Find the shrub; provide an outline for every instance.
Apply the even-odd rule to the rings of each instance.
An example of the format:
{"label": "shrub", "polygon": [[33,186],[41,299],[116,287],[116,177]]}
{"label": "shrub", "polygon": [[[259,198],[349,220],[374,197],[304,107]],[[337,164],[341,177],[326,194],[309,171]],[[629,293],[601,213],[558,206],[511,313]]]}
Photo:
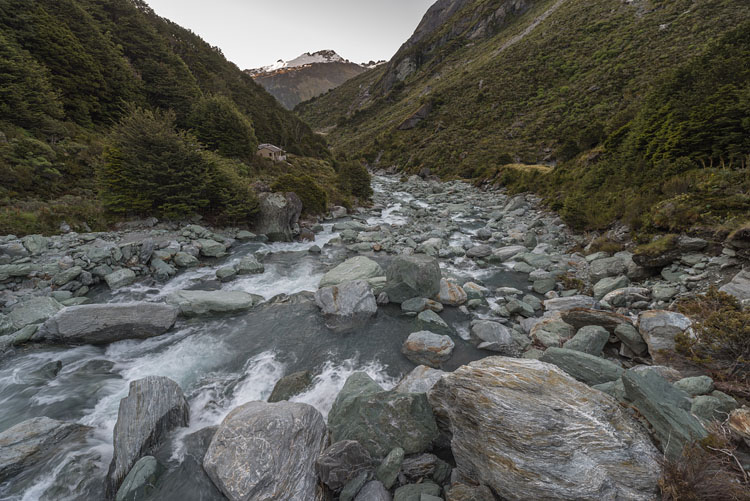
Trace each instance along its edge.
{"label": "shrub", "polygon": [[720,426],[715,426],[710,435],[705,440],[687,445],[679,458],[674,460],[663,459],[662,464],[662,476],[659,483],[663,501],[747,501],[750,497],[750,487],[746,476],[737,465],[734,453],[737,447],[726,430]]}
{"label": "shrub", "polygon": [[245,222],[253,216],[258,210],[258,202],[256,194],[251,187],[249,180],[240,174],[248,167],[240,162],[224,158],[212,152],[203,152],[203,157],[211,167],[209,179],[206,180],[209,216],[218,222],[225,223],[238,223]]}
{"label": "shrub", "polygon": [[694,335],[684,334],[676,338],[677,350],[694,361],[715,368],[723,370],[734,379],[747,379],[750,366],[750,311],[742,311],[739,303],[736,298],[712,287],[703,295],[688,299],[679,304],[679,310],[694,320]]}
{"label": "shrub", "polygon": [[288,192],[293,192],[297,194],[303,203],[303,211],[309,214],[319,214],[323,213],[327,210],[328,200],[327,193],[308,175],[296,176],[289,174],[280,176],[271,186],[271,189],[275,191]]}
{"label": "shrub", "polygon": [[360,163],[356,161],[349,161],[340,163],[338,173],[338,180],[342,190],[362,200],[368,200],[372,197],[371,176],[365,167]]}

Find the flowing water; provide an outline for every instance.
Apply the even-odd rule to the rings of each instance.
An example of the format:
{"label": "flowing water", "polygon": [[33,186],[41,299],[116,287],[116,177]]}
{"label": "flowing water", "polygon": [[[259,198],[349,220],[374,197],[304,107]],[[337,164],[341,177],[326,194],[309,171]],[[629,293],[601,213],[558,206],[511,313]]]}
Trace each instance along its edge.
{"label": "flowing water", "polygon": [[[51,463],[27,470],[0,487],[0,499],[25,500],[101,499],[101,490],[112,453],[112,435],[120,399],[127,395],[129,382],[151,375],[167,376],[180,384],[191,406],[190,428],[177,431],[167,445],[168,468],[178,478],[189,475],[189,469],[183,469],[182,437],[204,427],[218,424],[232,408],[249,401],[266,399],[281,376],[305,369],[316,375],[310,389],[292,400],[311,404],[326,416],[345,379],[355,371],[365,371],[385,388],[389,388],[415,366],[399,352],[404,339],[414,328],[414,319],[402,315],[398,306],[381,307],[373,321],[349,335],[329,332],[309,294],[291,295],[305,291],[315,291],[324,272],[351,255],[342,244],[328,244],[338,236],[327,223],[312,243],[244,243],[233,248],[231,255],[203,267],[183,272],[165,284],[137,283],[114,294],[102,289],[91,293],[94,302],[161,301],[171,292],[190,288],[240,290],[264,296],[266,303],[242,315],[181,319],[169,333],[149,340],[127,340],[100,347],[30,347],[0,365],[0,431],[29,418],[40,416],[81,423],[94,428],[84,441],[59,452]],[[366,220],[369,225],[407,225],[409,219],[401,210],[404,204],[424,208],[429,205],[406,192],[391,192],[392,178],[375,178],[375,196],[385,209]],[[527,278],[504,269],[481,270],[460,259],[440,264],[455,275],[478,279],[489,286],[522,286]],[[456,350],[444,369],[448,370],[486,355],[465,340],[470,318],[449,307],[441,316],[457,329]],[[264,274],[241,277],[227,284],[215,281],[215,270],[250,253],[263,254]],[[485,223],[467,216],[459,220],[462,228],[451,240],[456,244],[470,241],[474,230]],[[47,377],[41,367],[59,361],[63,364],[57,376]],[[375,253],[371,257],[385,268],[391,257]],[[324,249],[319,255],[308,251],[313,244]]]}

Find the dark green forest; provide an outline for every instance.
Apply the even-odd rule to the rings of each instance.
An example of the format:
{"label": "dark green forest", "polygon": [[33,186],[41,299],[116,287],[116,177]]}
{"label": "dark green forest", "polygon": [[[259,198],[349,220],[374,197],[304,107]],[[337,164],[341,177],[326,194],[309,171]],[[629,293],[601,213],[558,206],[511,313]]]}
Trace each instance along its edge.
{"label": "dark green forest", "polygon": [[[102,228],[116,219],[137,216],[182,217],[197,213],[217,222],[246,223],[256,209],[251,183],[259,180],[269,183],[282,174],[295,174],[296,164],[280,166],[260,161],[254,154],[258,142],[275,143],[297,157],[319,159],[321,168],[308,179],[326,187],[325,177],[336,176],[326,142],[223,56],[220,49],[211,46],[193,33],[157,15],[142,0],[0,0],[0,225],[0,233],[54,232],[63,219],[75,227]],[[351,192],[331,191],[331,202],[349,202]]]}

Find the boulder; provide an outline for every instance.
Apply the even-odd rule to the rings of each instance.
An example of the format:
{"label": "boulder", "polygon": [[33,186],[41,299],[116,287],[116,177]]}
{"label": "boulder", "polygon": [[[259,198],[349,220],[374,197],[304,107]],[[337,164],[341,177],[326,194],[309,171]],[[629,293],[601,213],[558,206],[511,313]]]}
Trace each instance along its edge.
{"label": "boulder", "polygon": [[573,295],[575,296],[562,297],[544,300],[543,305],[547,312],[553,312],[569,310],[576,308],[592,308],[596,302],[593,297],[582,295]]}
{"label": "boulder", "polygon": [[179,252],[174,255],[173,261],[178,267],[187,268],[198,266],[199,262],[198,258],[192,255],[185,252]]}
{"label": "boulder", "polygon": [[606,311],[583,308],[576,308],[571,310],[561,312],[561,317],[563,321],[571,325],[577,330],[588,325],[595,325],[604,327],[608,332],[613,333],[618,326],[624,324],[633,325],[629,318],[619,314]]}
{"label": "boulder", "polygon": [[292,228],[298,222],[302,209],[302,202],[296,194],[292,193],[261,193],[258,195],[259,205],[259,213],[257,221],[257,232],[266,235],[270,241],[281,241],[290,242],[293,238],[293,233]]}
{"label": "boulder", "polygon": [[713,421],[717,421],[721,422],[725,421],[730,413],[739,406],[731,396],[715,390],[709,395],[700,395],[693,398],[690,408],[691,414],[698,418],[708,425]]}
{"label": "boulder", "polygon": [[501,353],[508,356],[512,356],[517,354],[518,348],[514,341],[510,329],[502,324],[496,322],[484,320],[480,320],[472,323],[470,333],[471,337],[479,341],[481,348]]}
{"label": "boulder", "polygon": [[750,446],[750,408],[746,407],[742,407],[734,410],[730,414],[727,424],[731,431],[744,441],[746,445]]}
{"label": "boulder", "polygon": [[483,244],[481,245],[473,246],[466,251],[466,256],[473,259],[482,258],[486,258],[492,254],[492,249],[489,245]]}
{"label": "boulder", "polygon": [[67,307],[61,310],[41,325],[34,335],[33,340],[51,343],[77,345],[84,344],[106,344],[125,339],[144,339],[160,335],[168,331],[175,323],[178,312],[177,308],[166,304],[143,302],[94,304]]}
{"label": "boulder", "polygon": [[429,496],[432,496],[439,498],[441,490],[440,486],[432,482],[423,482],[425,483],[403,485],[397,489],[394,494],[393,501],[422,501],[423,499],[426,501],[432,501]]}
{"label": "boulder", "polygon": [[354,501],[391,501],[392,499],[391,495],[389,492],[381,482],[376,480],[372,480],[364,485],[355,498]]}
{"label": "boulder", "polygon": [[554,366],[533,360],[491,357],[465,365],[443,377],[428,395],[437,414],[447,416],[453,434],[451,446],[459,474],[491,487],[501,498],[511,500],[544,499],[565,499],[588,500],[614,499],[649,500],[656,498],[660,474],[659,455],[644,430],[608,396],[576,381]]}
{"label": "boulder", "polygon": [[731,281],[719,288],[719,290],[728,294],[730,294],[740,301],[750,300],[750,269],[741,271],[734,276]]}
{"label": "boulder", "polygon": [[106,489],[109,497],[113,497],[118,490],[124,479],[138,459],[150,453],[164,438],[168,432],[177,427],[186,427],[189,421],[189,406],[179,385],[169,378],[157,376],[149,376],[130,383],[128,396],[120,401],[117,421],[113,431],[114,452],[107,476]]}
{"label": "boulder", "polygon": [[614,334],[630,351],[636,355],[642,355],[646,353],[649,348],[638,331],[635,327],[629,324],[621,324],[614,329]]}
{"label": "boulder", "polygon": [[364,486],[371,478],[371,472],[365,471],[361,471],[345,485],[340,494],[339,501],[353,501],[354,498]]}
{"label": "boulder", "polygon": [[257,258],[253,255],[249,255],[242,258],[236,266],[237,275],[258,274],[264,273],[265,269],[263,264],[259,262]]}
{"label": "boulder", "polygon": [[224,282],[229,282],[233,280],[237,277],[237,271],[235,267],[231,265],[229,266],[224,266],[219,268],[216,272],[216,277],[219,281]]}
{"label": "boulder", "polygon": [[449,480],[452,469],[450,465],[443,461],[433,454],[427,453],[407,457],[403,462],[401,468],[401,472],[407,481],[411,483],[417,483],[429,479],[433,480],[438,484],[442,484]]}
{"label": "boulder", "polygon": [[495,498],[491,491],[487,486],[481,485],[478,486],[468,485],[464,483],[454,483],[446,489],[445,496],[446,501],[495,501]]}
{"label": "boulder", "polygon": [[692,323],[688,317],[679,313],[665,310],[651,310],[640,313],[638,320],[638,329],[643,339],[648,346],[648,351],[655,362],[660,363],[666,360],[665,357],[668,353],[673,352],[675,348],[675,336],[685,332],[691,327]]}
{"label": "boulder", "polygon": [[689,377],[678,380],[674,384],[675,387],[685,392],[692,397],[711,393],[714,389],[714,381],[708,376],[703,375],[701,376]]}
{"label": "boulder", "polygon": [[[58,301],[50,297],[36,297],[25,301],[15,306],[7,317],[11,327],[7,328],[10,332],[17,331],[27,326],[42,323],[59,312],[63,307]],[[3,329],[0,326],[0,333]]]}
{"label": "boulder", "polygon": [[607,330],[600,326],[593,325],[583,327],[569,340],[563,344],[563,348],[578,351],[592,355],[597,356],[601,355],[603,349],[609,339],[609,334]]}
{"label": "boulder", "polygon": [[312,374],[308,371],[300,371],[283,377],[276,383],[268,400],[269,404],[285,400],[289,400],[290,398],[303,392],[312,385]]}
{"label": "boulder", "polygon": [[357,441],[344,440],[335,443],[326,449],[316,460],[316,471],[322,482],[335,492],[341,491],[346,484],[363,472],[373,472],[375,463],[370,455]]}
{"label": "boulder", "polygon": [[313,500],[319,499],[320,495],[314,463],[326,445],[326,429],[323,417],[316,409],[307,404],[284,402],[275,403],[249,402],[234,409],[223,420],[212,440],[204,459],[204,469],[215,484],[230,501],[240,501],[286,499]]}
{"label": "boulder", "polygon": [[559,313],[543,319],[534,324],[530,331],[530,336],[545,347],[560,347],[563,342],[573,336],[576,331],[574,327],[564,322],[560,317]]}
{"label": "boulder", "polygon": [[612,277],[605,277],[598,281],[593,287],[594,299],[600,300],[610,292],[627,287],[630,283],[630,279],[623,275]]}
{"label": "boulder", "polygon": [[431,298],[438,294],[440,290],[441,271],[437,259],[425,255],[419,255],[405,256],[401,255],[394,258],[386,272],[386,286],[385,290],[391,302],[400,303],[412,298],[419,297]]}
{"label": "boulder", "polygon": [[199,239],[196,241],[200,251],[200,255],[207,257],[220,257],[226,254],[226,248],[224,244],[216,241],[212,239]]}
{"label": "boulder", "polygon": [[622,379],[627,397],[652,427],[656,438],[660,443],[664,452],[668,458],[677,459],[680,455],[685,445],[693,441],[704,438],[707,434],[700,422],[690,412],[690,402],[687,394],[683,391],[676,388],[665,379],[653,371],[637,372],[630,370],[623,374]]}
{"label": "boulder", "polygon": [[626,307],[631,305],[636,302],[649,301],[651,295],[649,288],[639,287],[624,287],[613,290],[602,297],[601,301],[613,307]]}
{"label": "boulder", "polygon": [[63,286],[76,279],[84,270],[79,266],[74,266],[72,267],[61,271],[54,276],[52,283],[57,286]]}
{"label": "boulder", "polygon": [[0,433],[0,484],[38,463],[42,462],[49,458],[66,443],[81,440],[91,428],[75,423],[63,422],[45,417],[37,417],[19,423]]}
{"label": "boulder", "polygon": [[444,308],[442,304],[434,300],[423,298],[412,298],[401,303],[401,310],[405,313],[415,313],[417,314],[429,309],[435,312],[442,312]]}
{"label": "boulder", "polygon": [[462,287],[443,278],[440,281],[440,290],[436,298],[439,303],[451,306],[459,306],[467,301],[467,295]]}
{"label": "boulder", "polygon": [[440,366],[442,362],[446,361],[451,357],[455,344],[449,336],[436,334],[428,331],[418,331],[410,334],[404,343],[401,351],[409,360],[416,364],[421,364],[436,368]]}
{"label": "boulder", "polygon": [[541,362],[546,362],[557,366],[576,379],[589,385],[596,385],[601,384],[618,379],[624,372],[623,368],[613,362],[580,351],[551,347],[546,350],[540,358]]}
{"label": "boulder", "polygon": [[243,291],[228,291],[218,290],[212,291],[190,290],[182,290],[170,294],[167,298],[167,303],[176,306],[179,310],[180,314],[187,316],[195,316],[208,314],[225,313],[236,313],[246,311],[259,303],[263,298]]}
{"label": "boulder", "polygon": [[135,272],[127,268],[124,268],[107,275],[104,278],[110,290],[115,290],[133,283],[136,278]]}
{"label": "boulder", "polygon": [[425,365],[419,365],[406,375],[403,378],[394,389],[394,391],[405,393],[427,393],[442,376],[446,372],[429,367]]}
{"label": "boulder", "polygon": [[374,458],[381,458],[397,447],[403,448],[406,454],[413,454],[425,451],[437,436],[437,428],[433,414],[425,394],[420,393],[414,394],[391,391],[384,391],[366,373],[358,372],[348,378],[344,386],[338,395],[329,413],[328,420],[332,441],[349,440],[356,440],[366,448]]}
{"label": "boulder", "polygon": [[417,315],[417,325],[420,330],[431,331],[439,334],[448,335],[453,333],[454,331],[439,315],[432,310],[428,309],[428,310],[423,311]]}
{"label": "boulder", "polygon": [[315,294],[315,301],[325,317],[326,326],[336,332],[346,332],[361,326],[377,313],[377,304],[373,293],[369,284],[362,280],[357,280],[319,289]]}
{"label": "boulder", "polygon": [[155,489],[156,483],[161,475],[164,471],[164,467],[152,456],[146,456],[137,461],[124,480],[115,497],[115,501],[139,501],[143,499],[147,499]]}
{"label": "boulder", "polygon": [[496,249],[492,253],[491,261],[495,261],[504,262],[509,260],[518,254],[523,253],[527,251],[527,247],[520,245],[515,245],[513,246],[508,246]]}
{"label": "boulder", "polygon": [[326,273],[322,278],[319,284],[319,288],[323,288],[348,282],[359,280],[363,280],[368,281],[377,277],[381,277],[385,274],[381,266],[374,261],[364,256],[355,256],[338,265]]}
{"label": "boulder", "polygon": [[611,257],[609,258],[597,259],[590,263],[589,272],[589,276],[591,283],[596,284],[601,280],[608,277],[612,277],[625,274],[627,270],[627,266],[623,259],[619,257]]}
{"label": "boulder", "polygon": [[400,471],[401,465],[403,462],[405,454],[403,448],[397,447],[390,451],[386,457],[383,460],[376,470],[376,478],[389,490],[395,483]]}

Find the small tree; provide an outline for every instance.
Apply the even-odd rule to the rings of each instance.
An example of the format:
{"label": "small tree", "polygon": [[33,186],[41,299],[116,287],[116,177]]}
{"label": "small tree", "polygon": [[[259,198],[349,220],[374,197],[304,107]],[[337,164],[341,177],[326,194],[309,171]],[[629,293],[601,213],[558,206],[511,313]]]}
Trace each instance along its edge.
{"label": "small tree", "polygon": [[258,143],[251,121],[239,111],[231,100],[223,96],[209,96],[199,100],[193,108],[190,119],[191,126],[199,140],[209,149],[217,152],[222,156],[247,160],[252,158],[255,153]]}
{"label": "small tree", "polygon": [[338,171],[338,179],[340,188],[354,196],[364,200],[368,200],[372,197],[371,176],[365,167],[356,161],[348,161],[340,164]]}
{"label": "small tree", "polygon": [[117,125],[111,135],[112,148],[106,153],[99,173],[102,202],[109,211],[120,214],[162,215],[168,217],[178,217],[197,212],[208,206],[209,201],[206,195],[206,184],[211,166],[202,156],[199,143],[190,133],[175,131],[175,116],[173,112],[162,112],[133,108]]}

